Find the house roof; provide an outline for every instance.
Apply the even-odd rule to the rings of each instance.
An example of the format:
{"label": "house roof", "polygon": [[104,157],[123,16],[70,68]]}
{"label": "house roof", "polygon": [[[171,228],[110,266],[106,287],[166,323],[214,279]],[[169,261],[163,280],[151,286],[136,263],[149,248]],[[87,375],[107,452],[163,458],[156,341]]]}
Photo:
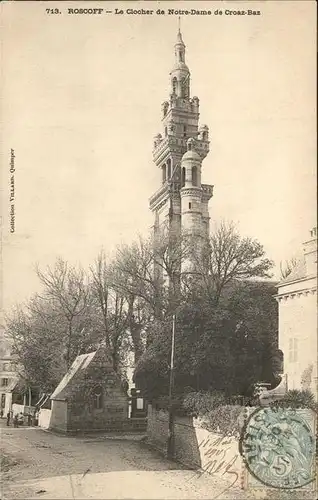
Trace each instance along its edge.
{"label": "house roof", "polygon": [[69,384],[74,377],[82,370],[87,368],[95,356],[97,351],[95,351],[90,353],[84,354],[77,356],[73,363],[54,391],[50,397],[52,399],[65,399],[66,393],[66,389]]}

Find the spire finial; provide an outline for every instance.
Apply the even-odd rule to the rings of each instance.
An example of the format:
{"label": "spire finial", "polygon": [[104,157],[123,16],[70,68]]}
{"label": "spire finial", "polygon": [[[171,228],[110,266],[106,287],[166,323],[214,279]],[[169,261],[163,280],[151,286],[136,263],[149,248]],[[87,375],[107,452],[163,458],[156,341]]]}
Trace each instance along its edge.
{"label": "spire finial", "polygon": [[179,15],[178,20],[178,25],[177,42],[179,44],[183,44],[184,46],[184,43],[182,39],[181,30],[181,19]]}

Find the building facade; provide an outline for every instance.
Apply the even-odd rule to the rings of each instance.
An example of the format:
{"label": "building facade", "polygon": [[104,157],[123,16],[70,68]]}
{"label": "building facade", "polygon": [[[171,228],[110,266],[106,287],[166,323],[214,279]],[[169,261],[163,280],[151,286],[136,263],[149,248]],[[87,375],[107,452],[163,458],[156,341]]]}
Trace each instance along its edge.
{"label": "building facade", "polygon": [[287,378],[287,389],[310,389],[318,400],[317,356],[318,348],[317,315],[317,227],[310,232],[310,238],[303,245],[303,257],[288,276],[278,284],[278,293],[276,297],[279,303],[279,346],[284,354],[284,372]]}
{"label": "building facade", "polygon": [[0,347],[0,407],[5,416],[10,409],[11,411],[12,403],[12,388],[16,383],[18,379],[17,366],[16,359],[11,354],[11,349],[9,344],[6,340],[2,340]]}
{"label": "building facade", "polygon": [[161,185],[150,199],[150,208],[154,215],[154,231],[155,239],[161,237],[162,231],[179,235],[186,233],[197,236],[204,236],[209,234],[209,212],[208,203],[213,194],[213,185],[202,184],[202,163],[209,151],[209,128],[205,125],[199,126],[199,97],[191,97],[190,72],[185,60],[185,46],[179,29],[175,46],[175,63],[170,74],[170,99],[162,103],[162,125],[163,133],[157,134],[154,140],[153,157],[154,162],[161,172]]}
{"label": "building facade", "polygon": [[48,427],[63,432],[70,432],[100,430],[121,430],[128,420],[128,401],[127,388],[118,374],[114,372],[110,358],[104,348],[100,347],[97,351],[77,356],[73,363],[51,396],[52,406]]}

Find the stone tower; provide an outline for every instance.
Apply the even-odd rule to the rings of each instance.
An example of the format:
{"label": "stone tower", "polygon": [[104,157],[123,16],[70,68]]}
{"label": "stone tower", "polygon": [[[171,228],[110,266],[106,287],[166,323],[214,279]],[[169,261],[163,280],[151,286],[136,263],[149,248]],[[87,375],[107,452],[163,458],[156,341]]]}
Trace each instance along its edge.
{"label": "stone tower", "polygon": [[170,74],[170,93],[169,100],[162,102],[162,125],[163,133],[157,134],[154,140],[153,156],[154,162],[161,171],[162,182],[160,188],[150,197],[150,208],[154,214],[154,229],[155,237],[160,234],[163,228],[176,234],[187,233],[194,235],[209,235],[209,216],[208,203],[213,193],[213,186],[201,183],[202,163],[209,151],[209,131],[206,125],[199,126],[199,97],[191,97],[190,88],[190,72],[185,60],[185,46],[179,29],[175,46],[175,63]]}

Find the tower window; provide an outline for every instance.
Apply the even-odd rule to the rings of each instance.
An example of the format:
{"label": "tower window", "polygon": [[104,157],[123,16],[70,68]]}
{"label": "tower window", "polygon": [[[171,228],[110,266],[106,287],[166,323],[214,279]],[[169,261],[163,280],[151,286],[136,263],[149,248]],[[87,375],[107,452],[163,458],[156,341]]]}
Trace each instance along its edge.
{"label": "tower window", "polygon": [[192,207],[192,203],[190,201],[189,203],[189,209],[193,208]]}
{"label": "tower window", "polygon": [[182,187],[185,186],[185,167],[182,168],[181,181],[181,185]]}
{"label": "tower window", "polygon": [[164,183],[166,180],[166,164],[164,164],[162,168],[162,182]]}
{"label": "tower window", "polygon": [[193,186],[197,186],[198,182],[197,175],[197,168],[198,167],[194,166],[192,168],[192,182]]}
{"label": "tower window", "polygon": [[169,180],[171,177],[171,159],[168,159],[167,164],[167,176]]}
{"label": "tower window", "polygon": [[165,136],[167,136],[168,132],[167,127],[165,127]]}
{"label": "tower window", "polygon": [[177,89],[177,79],[175,76],[172,81],[172,87],[173,93],[176,93]]}

